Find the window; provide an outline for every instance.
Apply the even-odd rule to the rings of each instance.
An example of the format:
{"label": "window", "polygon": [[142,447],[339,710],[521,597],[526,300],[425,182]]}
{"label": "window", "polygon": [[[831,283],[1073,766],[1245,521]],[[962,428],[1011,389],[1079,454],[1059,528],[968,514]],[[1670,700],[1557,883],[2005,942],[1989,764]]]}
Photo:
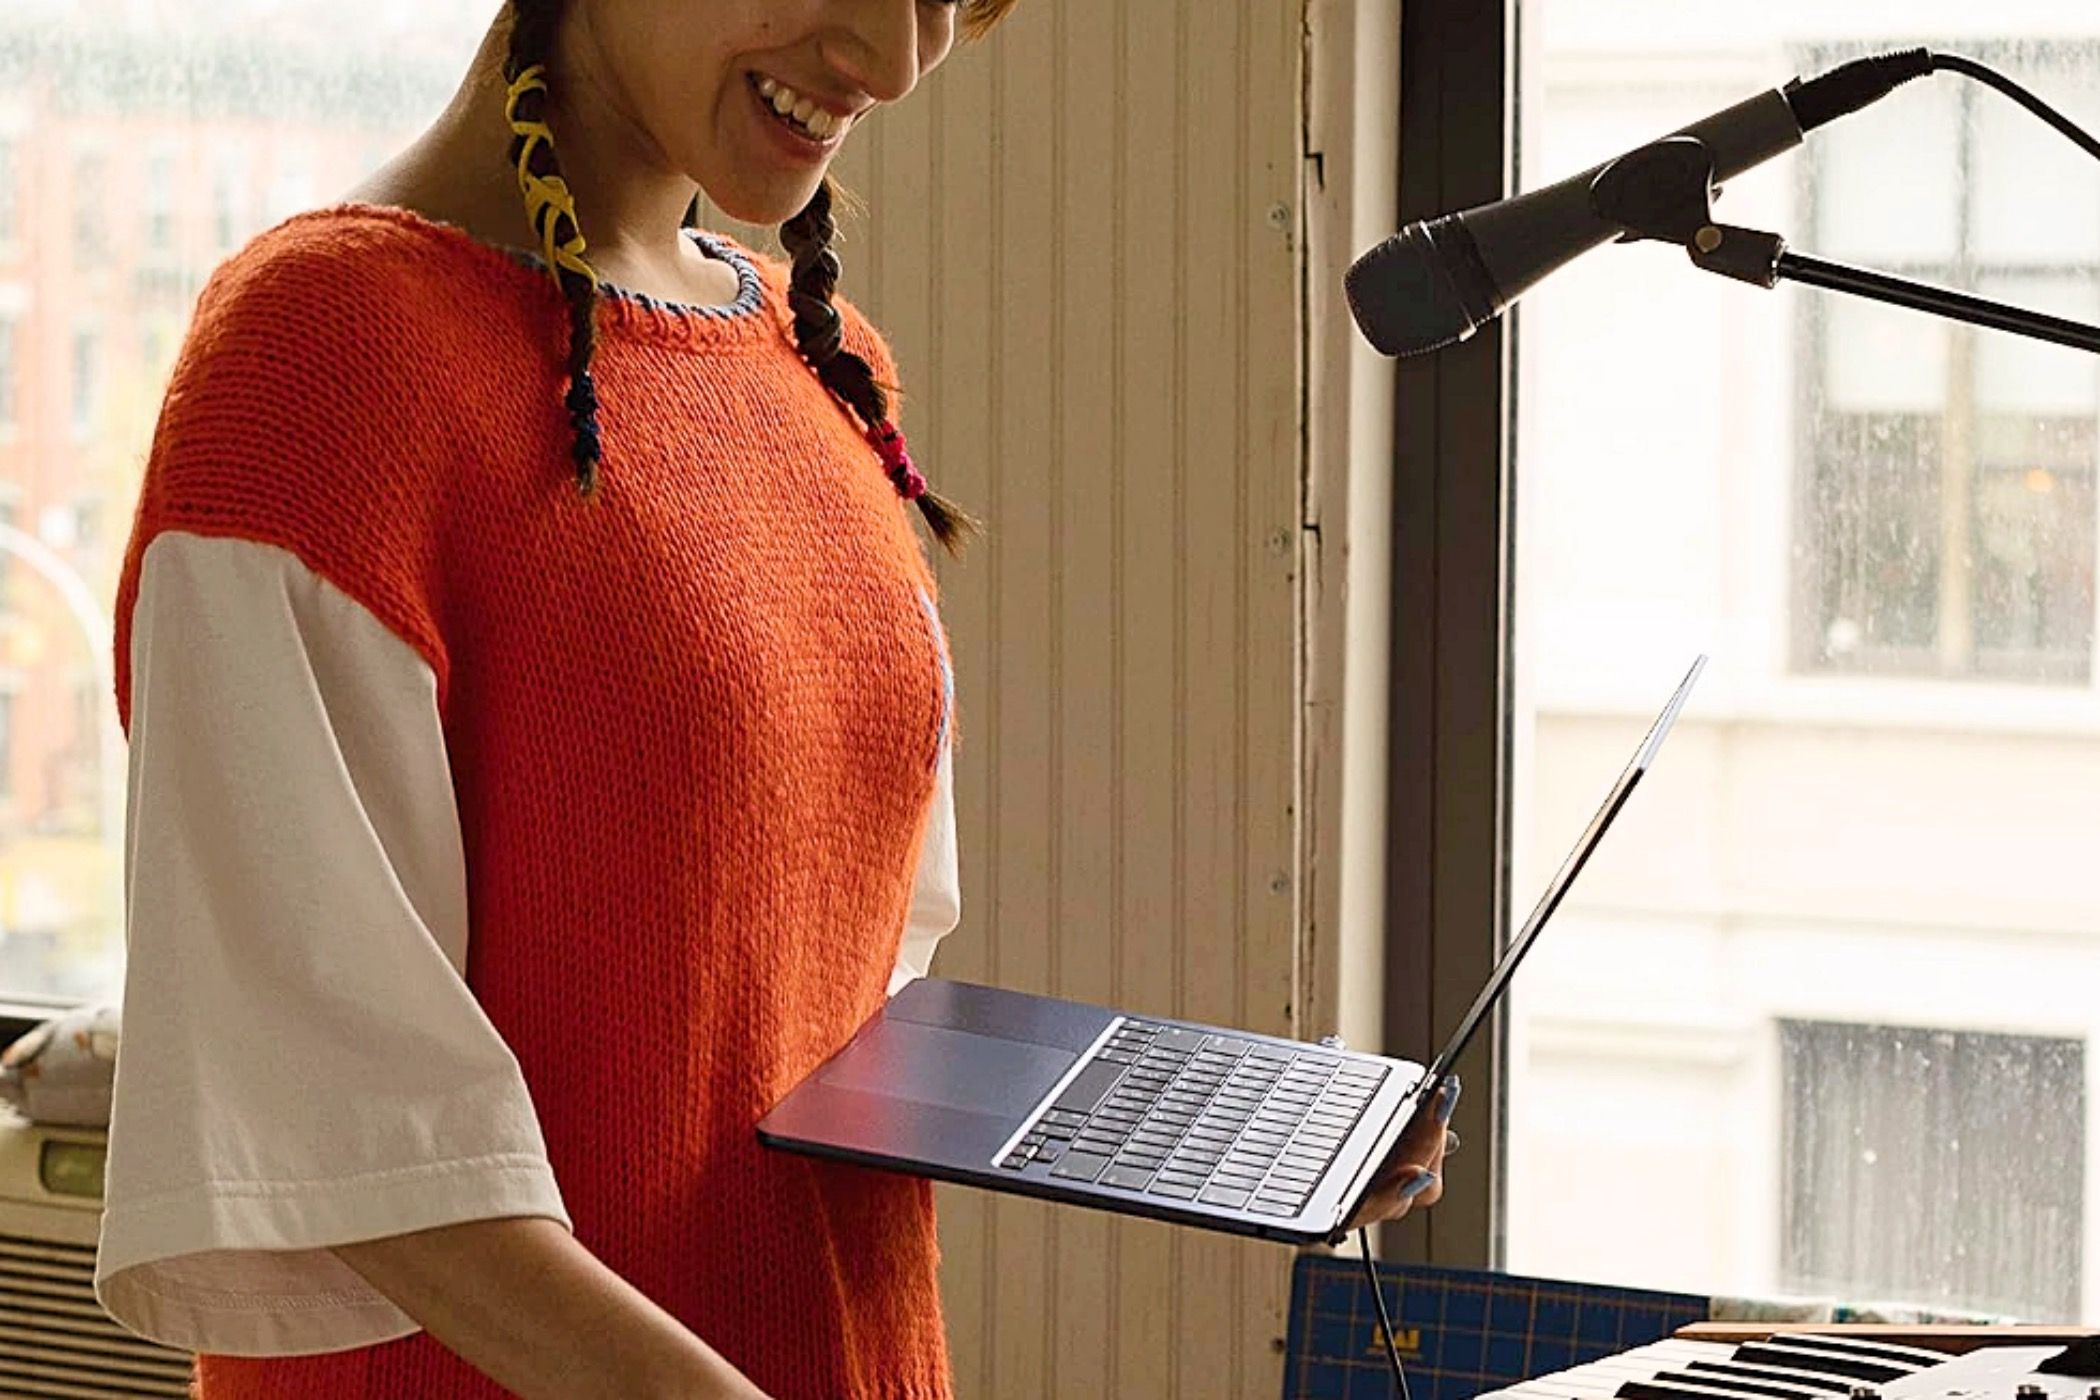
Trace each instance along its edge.
{"label": "window", "polygon": [[7,434],[16,429],[19,421],[19,398],[18,331],[17,321],[11,316],[0,315],[0,434]]}
{"label": "window", "polygon": [[17,139],[11,136],[0,135],[0,249],[12,244],[19,238],[20,206],[18,188],[19,176]]}
{"label": "window", "polygon": [[99,267],[108,261],[110,251],[107,226],[109,216],[108,161],[99,151],[86,151],[77,156],[74,164],[73,207],[74,254],[80,268],[88,269]]}
{"label": "window", "polygon": [[17,694],[6,682],[0,682],[0,803],[12,803],[16,792],[15,771],[15,718],[17,706]]}
{"label": "window", "polygon": [[215,250],[222,255],[231,253],[251,230],[247,212],[249,198],[247,161],[245,151],[229,142],[213,151],[211,166],[211,217]]}
{"label": "window", "polygon": [[[160,399],[196,292],[217,262],[258,230],[264,218],[331,199],[366,174],[365,151],[397,152],[442,109],[473,56],[488,17],[479,4],[380,7],[346,30],[337,6],[305,0],[272,5],[267,25],[251,25],[216,0],[157,0],[152,6],[35,4],[19,15],[0,0],[0,69],[8,72],[6,136],[0,138],[0,220],[13,219],[20,243],[0,310],[0,425],[0,498],[32,541],[0,535],[0,606],[13,630],[0,635],[0,666],[12,667],[11,806],[0,832],[0,891],[38,888],[32,924],[21,901],[0,900],[0,999],[110,995],[121,975],[122,762],[105,759],[89,711],[113,723],[105,674],[118,565]],[[50,170],[55,239],[32,238],[26,183],[30,170]]]}
{"label": "window", "polygon": [[[1795,657],[1808,670],[1989,677],[2036,682],[2084,682],[2090,671],[2094,611],[2096,415],[2100,415],[2100,370],[2092,358],[1856,300],[1801,299],[1799,305],[1815,365],[1803,381],[1812,439],[1804,466],[1804,532]],[[1968,83],[1939,86],[1906,104],[1910,139],[1892,141],[1887,112],[1819,132],[1802,165],[1808,208],[1800,221],[1826,255],[2090,322],[2100,319],[2100,206],[2077,171],[2060,183],[2017,177],[2041,128],[1997,94]],[[2100,115],[2100,61],[2073,43],[1986,46],[1976,55],[2038,89],[2090,127]],[[1810,49],[1803,67],[1827,68],[1837,55]]]}
{"label": "window", "polygon": [[175,246],[176,159],[172,151],[160,150],[152,153],[146,163],[144,195],[146,206],[145,245],[150,252],[161,255],[172,254]]}
{"label": "window", "polygon": [[[1782,1022],[1784,1120],[1779,1157],[1784,1185],[1782,1283],[1791,1291],[1822,1296],[1839,1289],[1942,1306],[1978,1307],[2019,1317],[2077,1317],[2082,1264],[2085,1102],[2084,1047],[2081,1041],[1809,1021]],[[1961,1221],[1986,1218],[2003,1247],[1969,1250]],[[1935,1210],[1917,1211],[1920,1199],[1934,1200]]]}
{"label": "window", "polygon": [[93,432],[98,416],[101,382],[100,349],[101,337],[93,327],[79,327],[73,332],[70,357],[70,384],[71,424],[76,437],[85,438]]}
{"label": "window", "polygon": [[[1714,659],[1672,736],[1514,984],[1508,1024],[1503,1263],[1516,1271],[1752,1297],[1797,1293],[2065,1323],[2100,1311],[2100,1184],[2085,1155],[2095,1127],[2083,1050],[2100,1036],[2093,976],[2100,894],[2089,873],[2100,805],[2100,690],[2093,657],[2100,357],[1792,284],[1768,291],[1695,271],[1680,249],[1606,246],[1553,275],[1516,308],[1511,367],[1508,900],[1526,911],[1695,652]],[[1726,223],[1774,231],[1805,252],[2100,322],[2100,165],[1999,94],[1941,73],[1811,134],[1803,147],[1729,181],[1715,208]],[[1769,88],[1860,54],[1929,43],[2007,69],[2083,122],[2100,127],[2100,9],[2077,0],[2000,0],[1995,5],[1662,7],[1637,24],[1615,0],[1518,0],[1516,187],[1536,189]]]}

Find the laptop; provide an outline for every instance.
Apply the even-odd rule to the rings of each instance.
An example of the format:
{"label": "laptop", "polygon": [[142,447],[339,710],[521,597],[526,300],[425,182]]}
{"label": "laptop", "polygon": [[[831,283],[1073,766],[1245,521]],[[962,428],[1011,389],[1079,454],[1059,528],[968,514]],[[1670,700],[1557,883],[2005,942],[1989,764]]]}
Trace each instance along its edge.
{"label": "laptop", "polygon": [[1333,1241],[1346,1226],[1416,1108],[1441,1086],[1658,752],[1706,663],[1698,657],[1445,1045],[1429,1065],[949,980],[921,978],[898,992],[834,1055],[786,1095],[758,1124],[759,1138],[770,1147],[980,1187],[1296,1244]]}

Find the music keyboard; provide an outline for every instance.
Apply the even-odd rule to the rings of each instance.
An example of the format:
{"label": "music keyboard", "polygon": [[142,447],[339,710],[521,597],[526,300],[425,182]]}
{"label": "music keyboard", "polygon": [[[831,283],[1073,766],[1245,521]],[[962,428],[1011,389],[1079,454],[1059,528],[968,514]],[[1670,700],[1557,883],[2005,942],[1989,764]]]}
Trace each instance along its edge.
{"label": "music keyboard", "polygon": [[2087,1400],[2092,1383],[2067,1377],[2034,1375],[2033,1368],[2063,1347],[2004,1346],[1983,1348],[1959,1357],[1882,1340],[1781,1332],[1767,1339],[1736,1344],[1678,1339],[1665,1340],[1479,1396],[1479,1400],[1749,1400],[1848,1400],[1862,1387],[1884,1400],[2017,1400],[2023,1386],[2037,1386],[2049,1400]]}

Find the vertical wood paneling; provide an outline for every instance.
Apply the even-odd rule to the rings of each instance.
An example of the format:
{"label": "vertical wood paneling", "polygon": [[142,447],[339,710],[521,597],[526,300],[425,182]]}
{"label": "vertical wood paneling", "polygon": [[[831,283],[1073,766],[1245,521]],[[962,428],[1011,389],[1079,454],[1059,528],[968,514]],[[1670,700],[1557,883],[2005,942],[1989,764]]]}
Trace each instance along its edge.
{"label": "vertical wood paneling", "polygon": [[[991,536],[943,574],[943,610],[954,641],[962,708],[958,779],[966,916],[935,964],[942,974],[1289,1033],[1295,945],[1298,606],[1293,565],[1301,466],[1298,265],[1291,239],[1299,149],[1300,0],[1025,0],[991,42],[956,56],[919,94],[859,135],[839,172],[869,211],[846,225],[845,286],[889,336],[906,380],[905,421],[932,477],[988,520]],[[1278,1393],[1288,1250],[943,1187],[944,1284],[959,1394],[967,1400],[1063,1400],[1098,1396],[1269,1400]]]}

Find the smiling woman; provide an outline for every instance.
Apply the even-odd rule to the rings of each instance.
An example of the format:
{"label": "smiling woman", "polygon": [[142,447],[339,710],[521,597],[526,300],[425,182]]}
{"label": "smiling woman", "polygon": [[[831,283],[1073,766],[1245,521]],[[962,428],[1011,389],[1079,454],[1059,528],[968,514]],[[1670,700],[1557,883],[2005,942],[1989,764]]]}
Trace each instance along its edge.
{"label": "smiling woman", "polygon": [[[499,18],[448,111],[347,202],[283,221],[223,264],[200,299],[155,435],[116,606],[115,690],[132,742],[124,1073],[116,1086],[96,1295],[128,1327],[197,1353],[200,1400],[666,1397],[945,1400],[952,1392],[926,1183],[764,1153],[753,1123],[927,961],[958,916],[948,647],[911,501],[945,544],[966,527],[925,485],[890,414],[895,367],[881,338],[837,292],[828,164],[870,110],[905,99],[986,11],[908,0],[519,0]],[[687,225],[700,194],[741,220],[781,223],[792,267]]]}

